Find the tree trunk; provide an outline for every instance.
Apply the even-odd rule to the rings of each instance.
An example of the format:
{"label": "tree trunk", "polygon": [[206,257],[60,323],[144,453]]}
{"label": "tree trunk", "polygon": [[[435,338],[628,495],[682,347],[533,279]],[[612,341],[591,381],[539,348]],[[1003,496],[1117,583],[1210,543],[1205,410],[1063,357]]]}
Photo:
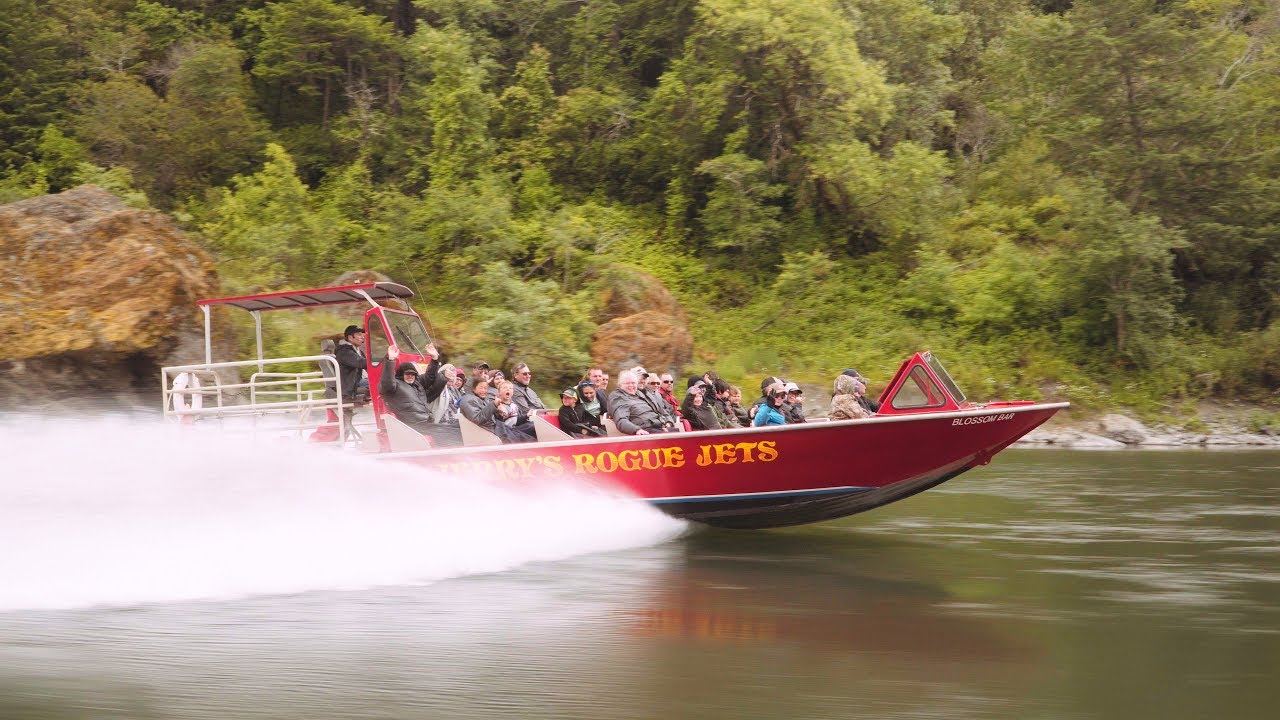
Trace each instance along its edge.
{"label": "tree trunk", "polygon": [[[1141,164],[1141,156],[1145,155],[1145,133],[1138,110],[1138,104],[1136,98],[1136,88],[1137,82],[1130,70],[1126,67],[1123,73],[1126,97],[1126,109],[1133,142]],[[1145,180],[1144,174],[1139,164],[1133,168],[1130,180],[1131,186],[1128,199],[1128,203],[1130,207],[1138,209]]]}
{"label": "tree trunk", "polygon": [[323,102],[322,119],[322,128],[326,130],[328,129],[330,107],[331,85],[331,79],[327,77],[324,80]]}

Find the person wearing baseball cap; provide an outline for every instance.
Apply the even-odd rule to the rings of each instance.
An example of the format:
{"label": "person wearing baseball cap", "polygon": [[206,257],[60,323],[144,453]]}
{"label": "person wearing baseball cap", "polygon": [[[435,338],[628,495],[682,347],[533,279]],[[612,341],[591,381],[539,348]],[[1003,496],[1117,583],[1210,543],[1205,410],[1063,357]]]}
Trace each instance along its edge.
{"label": "person wearing baseball cap", "polygon": [[339,383],[344,402],[368,396],[368,380],[366,374],[366,357],[364,353],[366,335],[362,326],[350,325],[343,330],[343,338],[336,346],[334,356],[339,366]]}
{"label": "person wearing baseball cap", "polygon": [[806,422],[803,406],[804,397],[803,392],[795,382],[785,382],[785,388],[787,395],[786,401],[783,406],[783,410],[787,418],[789,424]]}
{"label": "person wearing baseball cap", "polygon": [[599,418],[584,411],[579,402],[578,389],[574,387],[570,387],[563,390],[561,394],[562,404],[558,411],[559,426],[562,431],[574,437],[593,437],[604,436],[606,432]]}

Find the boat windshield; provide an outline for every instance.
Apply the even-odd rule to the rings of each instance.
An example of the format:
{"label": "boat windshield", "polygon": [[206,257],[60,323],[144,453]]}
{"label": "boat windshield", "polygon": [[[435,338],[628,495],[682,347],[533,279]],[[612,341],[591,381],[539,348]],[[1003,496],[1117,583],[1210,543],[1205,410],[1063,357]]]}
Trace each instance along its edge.
{"label": "boat windshield", "polygon": [[943,384],[948,392],[958,404],[963,404],[966,399],[964,393],[960,391],[952,378],[944,368],[939,360],[930,353],[926,353],[924,357],[930,368],[936,376]]}
{"label": "boat windshield", "polygon": [[420,318],[412,314],[384,309],[383,313],[388,323],[393,340],[398,344],[406,347],[418,355],[425,355],[425,349],[432,341]]}

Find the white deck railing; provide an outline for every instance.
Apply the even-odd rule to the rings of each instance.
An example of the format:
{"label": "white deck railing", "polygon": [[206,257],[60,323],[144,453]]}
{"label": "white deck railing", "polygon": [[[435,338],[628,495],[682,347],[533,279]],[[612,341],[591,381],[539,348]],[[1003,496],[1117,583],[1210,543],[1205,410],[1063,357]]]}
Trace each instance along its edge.
{"label": "white deck railing", "polygon": [[[161,372],[164,416],[186,422],[210,419],[252,418],[253,431],[265,430],[296,432],[299,437],[309,437],[309,433],[324,427],[337,427],[336,437],[329,442],[342,443],[351,436],[358,438],[360,433],[353,433],[343,408],[353,409],[354,405],[342,398],[339,367],[334,356],[323,354],[311,356],[198,364],[164,367]],[[290,372],[279,366],[308,363],[323,369],[309,372]],[[239,381],[240,369],[257,368],[247,382]],[[285,421],[263,428],[258,424],[261,419],[272,417]],[[174,382],[184,373],[188,374],[184,387],[174,388]],[[224,382],[225,374],[238,378],[235,382]],[[333,410],[336,421],[328,421],[328,410]],[[324,397],[330,389],[335,397]]]}

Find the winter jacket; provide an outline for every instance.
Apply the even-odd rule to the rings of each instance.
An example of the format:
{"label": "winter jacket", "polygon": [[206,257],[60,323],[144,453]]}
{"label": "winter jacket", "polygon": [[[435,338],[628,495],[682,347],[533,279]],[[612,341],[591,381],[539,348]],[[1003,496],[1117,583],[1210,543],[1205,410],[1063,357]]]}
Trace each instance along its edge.
{"label": "winter jacket", "polygon": [[[342,397],[346,402],[355,396],[357,386],[366,368],[366,359],[361,349],[344,339],[338,343],[334,354],[339,366]],[[384,378],[388,374],[384,373]]]}
{"label": "winter jacket", "polygon": [[836,378],[834,389],[836,393],[832,398],[829,416],[832,420],[858,419],[868,417],[873,413],[858,401],[855,390],[858,383],[853,377],[842,375]]}
{"label": "winter jacket", "polygon": [[589,437],[605,435],[605,429],[599,418],[584,410],[580,403],[572,407],[563,404],[558,411],[559,426],[562,431],[576,437],[583,436]]}
{"label": "winter jacket", "polygon": [[662,419],[663,425],[677,425],[677,418],[675,409],[664,400],[659,392],[644,388],[638,390],[637,394],[645,399],[653,409]]}
{"label": "winter jacket", "polygon": [[752,423],[754,427],[759,427],[769,425],[783,425],[788,423],[782,412],[768,404],[761,404]]}
{"label": "winter jacket", "polygon": [[461,396],[460,390],[446,385],[440,393],[439,397],[433,404],[433,419],[435,423],[454,426],[458,424],[457,417],[459,413]]}
{"label": "winter jacket", "polygon": [[390,367],[390,360],[384,360],[384,371],[379,382],[379,391],[385,404],[395,415],[397,419],[423,433],[432,424],[432,405],[427,396],[429,387],[434,383],[440,366],[438,360],[433,359],[428,365],[426,371],[418,376],[412,384],[404,380],[404,372],[410,369],[417,370],[412,362],[399,363],[394,374],[385,371]]}
{"label": "winter jacket", "polygon": [[513,382],[514,390],[512,401],[524,411],[535,410],[543,410],[547,408],[536,393],[528,386],[528,385],[517,382]]}
{"label": "winter jacket", "polygon": [[634,435],[640,428],[649,431],[662,430],[664,426],[664,419],[650,402],[639,393],[631,396],[621,389],[617,389],[610,395],[609,400],[610,413],[619,430],[625,434]]}
{"label": "winter jacket", "polygon": [[789,424],[806,422],[802,405],[789,403],[784,403],[782,410],[786,419]]}
{"label": "winter jacket", "polygon": [[480,397],[470,390],[463,397],[460,404],[460,414],[480,427],[492,430],[494,423],[494,416],[497,406],[486,397]]}
{"label": "winter jacket", "polygon": [[711,406],[722,428],[734,428],[743,426],[738,417],[729,406],[728,400],[717,397],[711,397]]}
{"label": "winter jacket", "polygon": [[695,405],[694,396],[691,392],[686,397],[680,408],[683,418],[688,421],[693,430],[711,430],[720,429],[720,425],[709,401],[704,397],[702,405]]}

